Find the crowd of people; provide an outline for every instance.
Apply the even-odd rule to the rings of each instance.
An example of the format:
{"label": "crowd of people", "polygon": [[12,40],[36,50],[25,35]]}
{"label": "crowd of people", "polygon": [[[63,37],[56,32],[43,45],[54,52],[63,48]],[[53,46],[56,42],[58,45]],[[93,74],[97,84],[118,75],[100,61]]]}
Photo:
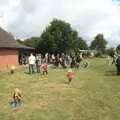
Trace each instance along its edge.
{"label": "crowd of people", "polygon": [[[29,73],[35,73],[33,72],[44,73],[42,74],[47,73],[48,75],[48,72],[43,72],[45,67],[47,69],[49,64],[50,66],[51,64],[58,68],[60,67],[65,68],[73,68],[77,69],[82,68],[86,68],[88,65],[88,61],[87,61],[82,53],[77,54],[73,55],[63,54],[65,53],[51,54],[48,53],[44,54],[45,55],[38,53],[40,54],[33,55],[31,52],[30,56],[26,57],[26,60],[25,58],[23,62],[27,67],[28,65],[28,69]],[[111,65],[111,64],[115,64],[117,71],[118,76],[120,73],[120,55],[116,54],[116,52],[111,56],[108,55],[106,59],[106,64]],[[43,66],[48,66],[46,67]]]}
{"label": "crowd of people", "polygon": [[[47,53],[43,56],[43,55],[39,53],[39,54],[34,55],[31,53],[27,59],[27,62],[25,62],[25,65],[28,65],[28,69],[29,73],[33,73],[35,72],[42,73],[44,75],[48,75],[48,66],[49,64],[53,64],[54,66],[59,67],[61,66],[63,68],[69,68],[66,74],[66,76],[68,80],[68,84],[70,84],[73,79],[75,78],[76,74],[74,70],[73,71],[73,67],[75,69],[81,68],[80,63],[84,61],[85,65],[82,63],[84,66],[85,67],[89,66],[88,65],[88,63],[83,56],[83,54],[77,54],[73,56],[70,56],[63,53],[61,54],[55,54],[57,55],[51,54],[51,55]],[[120,55],[115,55],[115,54],[112,56],[107,56],[106,61],[106,63],[110,65],[115,64],[117,69],[117,75],[120,75]],[[22,95],[21,91],[17,88],[15,88],[13,94],[13,101],[11,103],[15,109],[16,108],[19,107],[21,104],[22,99]],[[11,72],[13,72],[15,68],[13,67]]]}
{"label": "crowd of people", "polygon": [[120,75],[120,55],[119,55],[115,52],[114,54],[110,56],[108,55],[106,58],[106,64],[111,65],[115,65],[116,67],[117,76],[118,75]]}
{"label": "crowd of people", "polygon": [[77,69],[82,67],[86,67],[88,66],[88,62],[86,60],[83,56],[82,54],[77,54],[73,56],[71,55],[72,56],[63,53],[59,54],[50,54],[46,53],[45,55],[39,53],[35,55],[34,56],[31,52],[30,56],[26,57],[26,61],[25,58],[23,63],[27,66],[28,66],[29,73],[39,72],[37,73],[43,72],[45,67],[43,66],[47,66],[46,69],[50,64],[55,65],[53,66],[60,68],[58,67],[67,68],[75,68]]}

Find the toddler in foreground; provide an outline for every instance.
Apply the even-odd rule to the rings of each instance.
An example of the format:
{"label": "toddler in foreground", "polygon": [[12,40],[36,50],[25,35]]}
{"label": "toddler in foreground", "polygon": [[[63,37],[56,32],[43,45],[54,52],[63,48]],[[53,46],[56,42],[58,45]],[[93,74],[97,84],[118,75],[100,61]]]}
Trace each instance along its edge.
{"label": "toddler in foreground", "polygon": [[22,98],[22,94],[20,89],[16,88],[15,88],[12,95],[13,99],[13,101],[11,103],[13,107],[15,110],[19,108],[21,104]]}

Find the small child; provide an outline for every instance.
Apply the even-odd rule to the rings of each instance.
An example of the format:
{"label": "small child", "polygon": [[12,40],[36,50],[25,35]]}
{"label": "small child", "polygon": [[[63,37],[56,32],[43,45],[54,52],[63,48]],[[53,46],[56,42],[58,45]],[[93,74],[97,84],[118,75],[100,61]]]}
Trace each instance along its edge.
{"label": "small child", "polygon": [[15,70],[15,66],[13,65],[12,64],[11,70],[11,74],[13,74]]}
{"label": "small child", "polygon": [[43,71],[43,75],[45,75],[45,72],[47,76],[48,74],[48,64],[46,63],[45,62],[42,66]]}
{"label": "small child", "polygon": [[73,80],[75,76],[75,72],[72,71],[72,69],[69,69],[67,73],[68,81],[69,81],[68,84],[70,84],[72,80]]}
{"label": "small child", "polygon": [[12,94],[13,98],[13,102],[12,103],[14,108],[17,108],[21,105],[22,95],[21,91],[17,88],[15,88],[13,92],[13,96]]}

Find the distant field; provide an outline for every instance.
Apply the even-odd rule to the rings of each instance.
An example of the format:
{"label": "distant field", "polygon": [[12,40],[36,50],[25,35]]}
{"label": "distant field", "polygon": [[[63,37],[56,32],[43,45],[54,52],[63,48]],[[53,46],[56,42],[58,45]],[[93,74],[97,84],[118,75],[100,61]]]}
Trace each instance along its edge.
{"label": "distant field", "polygon": [[[66,84],[67,80],[65,74],[68,69],[56,69],[50,68],[48,77],[44,77],[39,74],[32,74],[32,75],[25,73],[27,72],[25,68],[22,68],[16,71],[15,75],[10,75],[9,73],[5,73],[0,76],[0,120],[120,120],[120,76],[115,76],[115,69],[116,69],[114,65],[109,66],[104,64],[104,59],[90,59],[89,62],[89,67],[86,69],[76,71],[76,77],[74,81],[73,81],[71,85]],[[14,112],[9,104],[11,100],[11,93],[14,87],[20,88],[23,92],[24,98],[23,102],[23,106],[16,112]]]}

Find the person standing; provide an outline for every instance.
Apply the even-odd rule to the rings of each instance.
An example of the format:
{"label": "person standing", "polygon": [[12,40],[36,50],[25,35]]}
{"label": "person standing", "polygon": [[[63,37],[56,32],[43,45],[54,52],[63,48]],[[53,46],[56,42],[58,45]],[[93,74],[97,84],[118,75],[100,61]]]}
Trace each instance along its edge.
{"label": "person standing", "polygon": [[54,65],[55,59],[55,55],[53,53],[51,57],[52,57],[52,62]]}
{"label": "person standing", "polygon": [[111,63],[111,57],[108,55],[106,58],[105,64],[106,64],[110,65]]}
{"label": "person standing", "polygon": [[116,61],[117,74],[118,75],[120,75],[120,55],[119,55]]}
{"label": "person standing", "polygon": [[36,63],[37,73],[40,73],[41,61],[41,54],[38,54],[36,57]]}
{"label": "person standing", "polygon": [[48,65],[48,53],[46,53],[45,56],[45,61]]}
{"label": "person standing", "polygon": [[29,65],[29,73],[34,73],[36,71],[34,69],[36,60],[35,56],[31,53],[31,54],[28,59]]}

